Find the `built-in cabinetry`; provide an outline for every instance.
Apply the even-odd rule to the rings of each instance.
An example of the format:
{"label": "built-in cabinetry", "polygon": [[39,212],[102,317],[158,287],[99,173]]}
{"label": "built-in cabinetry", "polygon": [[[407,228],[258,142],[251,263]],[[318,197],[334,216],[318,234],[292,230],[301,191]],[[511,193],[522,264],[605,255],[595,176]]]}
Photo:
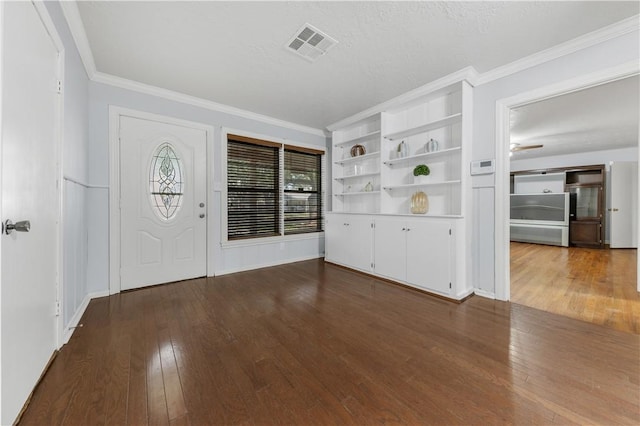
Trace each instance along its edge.
{"label": "built-in cabinetry", "polygon": [[325,223],[325,258],[330,259],[335,263],[350,267],[365,272],[371,272],[373,268],[373,218],[365,216],[344,214],[328,214]]}
{"label": "built-in cabinetry", "polygon": [[[469,256],[465,223],[470,194],[469,183],[469,153],[471,130],[472,87],[464,81],[405,96],[397,102],[389,102],[384,111],[345,120],[332,133],[332,212],[328,213],[325,230],[326,260],[453,298],[463,298],[471,292],[467,281],[466,260]],[[411,214],[411,199],[419,191],[428,197],[428,211],[424,214]],[[354,242],[350,229],[359,221],[358,229],[364,230],[369,223],[373,244],[365,237]],[[426,178],[416,179],[413,173],[417,165],[427,165],[430,171]],[[362,256],[370,252],[368,268]]]}
{"label": "built-in cabinetry", "polygon": [[605,185],[605,165],[596,165],[570,169],[566,171],[565,191],[575,195],[575,215],[570,223],[570,244],[576,246],[604,248],[604,233]]}
{"label": "built-in cabinetry", "polygon": [[456,252],[464,253],[464,228],[459,229],[461,219],[432,218],[428,219],[403,216],[329,213],[326,220],[325,235],[325,260],[376,275],[457,300],[470,294],[464,285],[464,275],[458,275],[456,269],[465,265],[464,259],[457,260]]}

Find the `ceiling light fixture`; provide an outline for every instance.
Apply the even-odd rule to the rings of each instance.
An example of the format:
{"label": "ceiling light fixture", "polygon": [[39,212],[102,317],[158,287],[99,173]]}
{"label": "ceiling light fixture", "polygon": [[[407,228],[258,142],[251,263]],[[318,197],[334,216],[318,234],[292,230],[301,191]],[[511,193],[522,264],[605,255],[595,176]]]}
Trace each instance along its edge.
{"label": "ceiling light fixture", "polygon": [[311,62],[315,61],[319,57],[323,55],[332,47],[337,44],[337,40],[334,39],[306,22],[294,35],[285,46],[286,49],[306,59]]}

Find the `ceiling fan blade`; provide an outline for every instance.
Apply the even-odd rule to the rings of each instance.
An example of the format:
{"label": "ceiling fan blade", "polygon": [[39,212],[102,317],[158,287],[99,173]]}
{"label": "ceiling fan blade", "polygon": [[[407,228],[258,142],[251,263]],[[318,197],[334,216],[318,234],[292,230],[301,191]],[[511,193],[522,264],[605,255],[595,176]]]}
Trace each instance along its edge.
{"label": "ceiling fan blade", "polygon": [[511,152],[520,151],[526,150],[533,149],[541,148],[545,145],[539,144],[535,145],[530,145],[518,146],[511,148]]}

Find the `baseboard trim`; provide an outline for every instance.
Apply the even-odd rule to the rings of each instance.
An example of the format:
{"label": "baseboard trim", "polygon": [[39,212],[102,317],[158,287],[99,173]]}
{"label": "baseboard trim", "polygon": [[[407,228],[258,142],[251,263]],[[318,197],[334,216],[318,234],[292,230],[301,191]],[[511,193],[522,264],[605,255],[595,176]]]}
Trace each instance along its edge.
{"label": "baseboard trim", "polygon": [[306,256],[297,258],[289,259],[284,259],[272,262],[254,265],[245,266],[237,268],[233,268],[220,271],[215,271],[213,276],[219,276],[231,274],[241,272],[264,268],[276,266],[303,261],[311,260],[321,258],[323,258],[324,254],[319,253],[311,256]]}
{"label": "baseboard trim", "polygon": [[479,289],[475,288],[474,291],[475,295],[477,295],[481,297],[487,298],[495,300],[496,298],[494,293],[486,291]]}
{"label": "baseboard trim", "polygon": [[412,286],[401,282],[390,279],[366,272],[336,263],[325,259],[325,263],[359,274],[376,279],[397,286],[402,287],[408,290],[414,291],[452,303],[458,304],[462,303],[474,295],[473,289],[466,293],[466,295],[459,299],[449,297],[417,287]]}
{"label": "baseboard trim", "polygon": [[64,331],[63,338],[63,345],[67,343],[80,322],[81,319],[89,304],[92,299],[109,296],[109,291],[100,291],[96,292],[89,293],[85,296],[83,300],[72,317]]}

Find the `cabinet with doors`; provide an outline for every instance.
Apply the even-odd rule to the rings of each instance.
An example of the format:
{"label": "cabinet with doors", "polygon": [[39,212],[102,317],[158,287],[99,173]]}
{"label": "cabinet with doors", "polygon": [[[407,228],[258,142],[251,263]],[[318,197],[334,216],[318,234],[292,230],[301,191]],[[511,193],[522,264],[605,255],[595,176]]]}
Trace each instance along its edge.
{"label": "cabinet with doors", "polygon": [[455,259],[455,244],[453,234],[453,225],[450,221],[428,220],[417,220],[413,218],[407,218],[388,216],[375,217],[374,224],[374,270],[376,274],[403,283],[446,296],[452,296]]}
{"label": "cabinet with doors", "polygon": [[373,264],[372,258],[373,242],[373,222],[371,216],[366,215],[348,214],[328,214],[325,221],[325,259],[331,262],[366,272],[371,272]]}
{"label": "cabinet with doors", "polygon": [[575,195],[575,215],[572,219],[569,226],[569,243],[574,246],[604,248],[604,220],[605,198],[605,165],[574,167],[566,171],[565,191]]}
{"label": "cabinet with doors", "polygon": [[[332,126],[332,212],[327,214],[325,241],[328,261],[366,271],[362,258],[357,266],[352,251],[367,252],[366,244],[362,239],[357,247],[349,247],[346,228],[354,225],[340,225],[339,215],[351,214],[351,221],[363,219],[368,224],[374,223],[370,273],[453,298],[460,299],[471,292],[465,260],[471,256],[465,222],[470,202],[469,158],[472,118],[472,87],[465,79],[456,82],[425,87],[387,102],[369,114],[363,112]],[[411,212],[413,196],[429,205],[426,213]],[[428,166],[430,174],[421,178],[414,177],[414,169],[420,165]]]}

